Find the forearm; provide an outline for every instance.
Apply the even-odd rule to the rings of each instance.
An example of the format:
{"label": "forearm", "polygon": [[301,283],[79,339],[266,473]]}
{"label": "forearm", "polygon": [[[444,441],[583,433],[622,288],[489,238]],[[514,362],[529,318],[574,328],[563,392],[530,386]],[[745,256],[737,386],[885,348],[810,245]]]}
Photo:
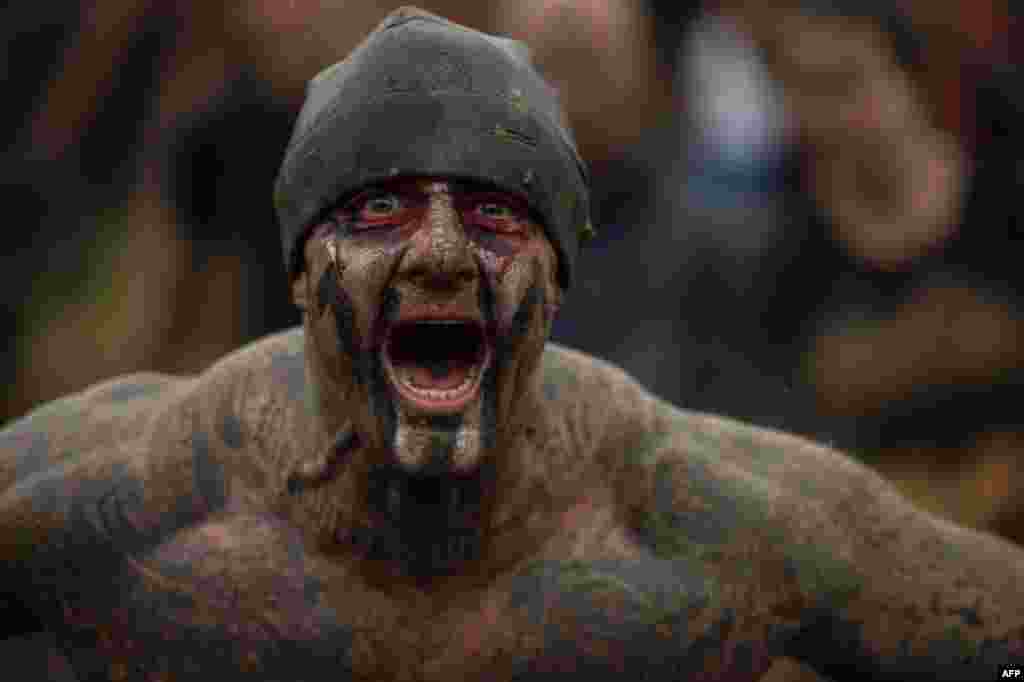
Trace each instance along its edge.
{"label": "forearm", "polygon": [[863,592],[845,606],[823,603],[809,614],[800,634],[793,641],[793,654],[834,679],[964,680],[994,680],[1003,666],[1024,664],[1024,550],[996,537],[959,527],[912,508],[889,488],[875,502],[859,508],[857,562],[865,576]]}

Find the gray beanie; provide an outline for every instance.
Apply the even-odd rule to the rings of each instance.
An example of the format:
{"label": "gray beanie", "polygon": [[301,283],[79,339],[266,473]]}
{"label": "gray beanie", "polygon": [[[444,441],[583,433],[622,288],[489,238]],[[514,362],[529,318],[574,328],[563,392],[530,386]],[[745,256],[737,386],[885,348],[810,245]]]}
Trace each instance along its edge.
{"label": "gray beanie", "polygon": [[525,195],[533,212],[539,217],[559,256],[559,282],[564,289],[569,286],[579,243],[590,231],[588,170],[578,154],[554,90],[530,63],[527,48],[520,42],[476,31],[414,8],[403,8],[391,13],[347,58],[312,78],[275,185],[275,203],[283,238],[286,267],[293,278],[303,269],[302,246],[310,228],[342,199],[367,185],[400,175],[446,176],[479,181]]}

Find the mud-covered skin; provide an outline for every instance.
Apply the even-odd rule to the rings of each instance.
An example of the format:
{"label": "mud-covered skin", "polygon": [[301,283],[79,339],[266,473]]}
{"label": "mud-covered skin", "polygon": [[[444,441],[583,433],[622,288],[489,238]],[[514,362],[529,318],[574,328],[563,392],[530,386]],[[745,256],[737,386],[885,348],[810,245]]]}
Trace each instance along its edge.
{"label": "mud-covered skin", "polygon": [[719,418],[677,410],[648,396],[621,372],[583,355],[548,345],[534,389],[547,415],[523,433],[514,455],[522,464],[521,484],[501,490],[507,517],[481,557],[460,574],[417,585],[339,544],[328,548],[298,526],[282,463],[329,442],[304,400],[303,333],[296,329],[242,349],[196,379],[126,378],[47,406],[2,431],[0,529],[4,579],[57,636],[80,679],[100,679],[259,679],[554,679],[621,670],[650,679],[757,679],[775,656],[796,656],[835,679],[992,679],[994,669],[1024,658],[1024,562],[1018,547],[937,520],[910,507],[874,474],[820,445]]}

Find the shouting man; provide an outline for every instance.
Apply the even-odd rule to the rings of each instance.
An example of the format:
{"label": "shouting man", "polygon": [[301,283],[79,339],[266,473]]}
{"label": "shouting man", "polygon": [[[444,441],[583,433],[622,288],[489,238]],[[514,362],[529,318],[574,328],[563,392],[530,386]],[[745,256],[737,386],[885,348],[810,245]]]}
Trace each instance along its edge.
{"label": "shouting man", "polygon": [[615,367],[544,342],[571,279],[579,239],[588,228],[587,176],[552,92],[517,45],[415,10],[393,12],[348,58],[313,79],[279,178],[276,195],[294,301],[304,314],[302,328],[270,337],[225,358],[194,379],[145,374],[117,379],[38,409],[2,432],[0,461],[0,566],[8,601],[6,637],[44,629],[79,680],[533,680],[615,674],[652,680],[757,680],[777,657],[794,657],[834,679],[990,680],[1001,666],[1024,662],[1024,552],[1006,542],[945,523],[913,508],[876,475],[834,451],[794,437],[675,408],[652,397]]}

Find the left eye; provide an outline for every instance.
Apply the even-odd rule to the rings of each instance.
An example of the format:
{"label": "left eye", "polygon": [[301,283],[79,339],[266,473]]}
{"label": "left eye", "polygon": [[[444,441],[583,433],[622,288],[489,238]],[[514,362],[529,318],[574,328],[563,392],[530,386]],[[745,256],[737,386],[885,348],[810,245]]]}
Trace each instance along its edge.
{"label": "left eye", "polygon": [[512,219],[516,217],[514,209],[508,205],[491,202],[478,205],[476,210],[485,217],[492,219]]}

